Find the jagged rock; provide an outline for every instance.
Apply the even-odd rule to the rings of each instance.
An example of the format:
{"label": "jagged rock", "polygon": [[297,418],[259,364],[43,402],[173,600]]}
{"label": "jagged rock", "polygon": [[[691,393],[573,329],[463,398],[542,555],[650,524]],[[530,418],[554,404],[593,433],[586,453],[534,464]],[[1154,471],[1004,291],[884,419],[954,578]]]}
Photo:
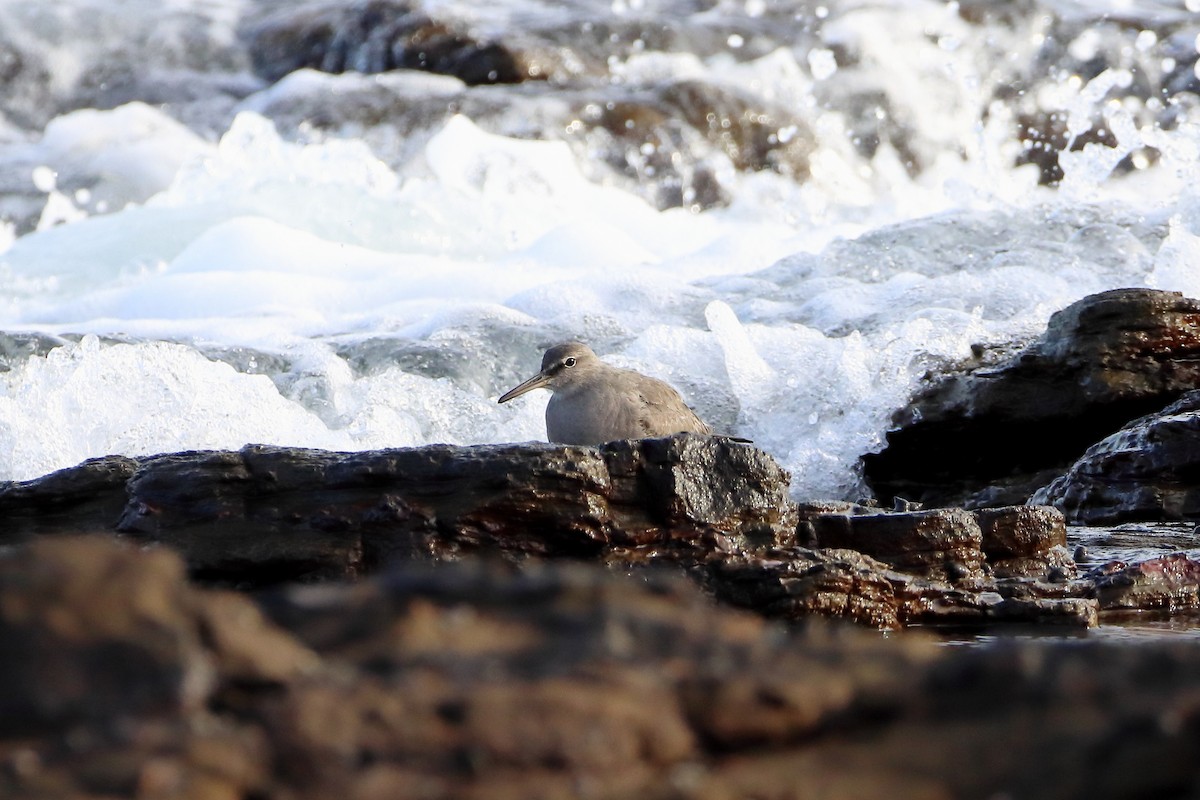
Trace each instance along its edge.
{"label": "jagged rock", "polygon": [[973,514],[979,525],[982,535],[982,548],[991,561],[1043,555],[1056,546],[1065,547],[1067,543],[1065,519],[1059,510],[1046,506],[1011,506],[977,510]]}
{"label": "jagged rock", "polygon": [[1086,297],[1052,316],[1045,334],[1025,350],[1001,364],[948,376],[934,383],[897,414],[885,451],[864,457],[865,476],[879,497],[904,496],[932,505],[986,506],[1019,503],[1071,464],[1085,449],[1136,417],[1163,407],[1200,383],[1200,302],[1175,293],[1145,289],[1119,289]]}
{"label": "jagged rock", "polygon": [[88,460],[74,467],[58,471],[28,482],[0,482],[0,515],[4,520],[0,543],[11,544],[26,541],[37,535],[71,533],[111,529],[126,504],[125,486],[137,469],[139,460],[123,456],[107,456]]}
{"label": "jagged rock", "polygon": [[746,548],[793,543],[796,515],[787,495],[788,476],[766,453],[722,439],[683,435],[589,448],[532,444],[467,447],[437,446],[350,454],[252,445],[236,452],[191,452],[135,459],[98,459],[33,481],[0,486],[0,506],[9,520],[0,542],[14,542],[42,532],[117,530],[140,540],[168,544],[183,554],[196,576],[228,585],[265,585],[296,579],[315,580],[359,575],[395,558],[455,558],[472,551],[494,552],[509,558],[566,557],[636,561],[659,556],[690,564]]}
{"label": "jagged rock", "polygon": [[880,509],[846,501],[815,500],[811,501],[803,501],[797,504],[797,515],[798,521],[796,533],[796,543],[804,547],[815,548],[819,546],[816,531],[812,521],[819,516],[827,514],[861,514],[878,513]]}
{"label": "jagged rock", "polygon": [[[261,588],[291,581],[336,580],[369,574],[396,560],[446,561],[484,553],[510,561],[562,558],[592,561],[631,571],[658,564],[696,576],[721,600],[781,618],[838,617],[874,627],[1023,621],[1088,625],[1096,622],[1094,583],[1079,580],[1066,549],[1061,515],[1053,509],[1018,507],[970,513],[959,508],[897,513],[837,502],[790,503],[787,476],[766,453],[719,438],[679,435],[588,448],[541,444],[465,447],[437,446],[349,454],[254,445],[235,452],[191,452],[141,458],[96,459],[37,480],[0,486],[0,508],[8,519],[0,544],[17,544],[44,533],[115,532],[142,542],[168,545],[183,555],[194,577],[212,585]],[[245,639],[259,629],[251,617],[244,635],[236,602],[201,618],[202,632],[220,657],[239,664],[246,681],[274,681],[299,658],[283,648],[285,666],[246,657]]]}
{"label": "jagged rock", "polygon": [[1128,566],[1119,562],[1097,568],[1090,575],[1094,581],[1094,591],[1103,609],[1162,609],[1170,611],[1200,608],[1200,564],[1180,552]]}
{"label": "jagged rock", "polygon": [[1200,734],[1191,703],[1200,648],[1164,642],[1128,647],[1012,641],[985,648],[944,648],[922,638],[816,625],[783,629],[750,614],[719,608],[679,577],[647,572],[632,578],[578,562],[397,564],[375,579],[349,585],[289,587],[260,597],[269,621],[255,616],[237,648],[261,665],[282,645],[297,658],[262,672],[220,655],[221,645],[202,633],[206,613],[222,616],[232,593],[201,590],[186,583],[183,563],[166,551],[141,551],[96,538],[47,540],[0,555],[0,659],[6,680],[0,682],[0,793],[11,798],[117,796],[308,798],[660,797],[687,800],[803,796],[817,788],[829,796],[982,797],[1005,791],[1024,798],[1186,796],[1194,786]]}
{"label": "jagged rock", "polygon": [[681,534],[711,532],[737,549],[792,544],[796,525],[795,511],[788,495],[789,476],[766,452],[723,439],[691,435],[674,435],[666,438],[611,442],[600,449],[613,487],[609,507],[618,528],[637,533],[625,540],[636,540],[638,544],[660,546],[665,532],[668,539],[679,540]]}
{"label": "jagged rock", "polygon": [[1072,550],[1065,546],[1054,546],[1041,555],[1000,560],[993,564],[993,574],[998,578],[1018,578],[1025,577],[1054,582],[1070,581],[1077,577],[1078,567]]}
{"label": "jagged rock", "polygon": [[817,546],[824,548],[847,548],[869,555],[900,570],[929,577],[958,580],[966,576],[979,574],[983,565],[982,534],[974,515],[962,509],[937,509],[928,511],[892,513],[818,515],[808,520],[814,529]]}
{"label": "jagged rock", "polygon": [[835,500],[807,500],[797,503],[797,513],[800,521],[809,521],[818,516],[830,514],[847,514],[854,515],[878,513],[881,511],[880,507],[847,501]]}
{"label": "jagged rock", "polygon": [[1051,504],[1061,509],[1075,524],[1103,524],[1131,520],[1176,520],[1200,517],[1200,391],[1190,393],[1161,411],[1138,419],[1090,448],[1066,473],[1035,493],[1031,502]]}
{"label": "jagged rock", "polygon": [[753,609],[766,616],[796,621],[819,617],[840,618],[883,629],[933,625],[976,626],[998,623],[1066,625],[1085,628],[1097,626],[1099,607],[1095,599],[1087,597],[1092,584],[1032,586],[1030,581],[993,582],[979,578],[956,585],[911,575],[853,550],[774,549],[759,556],[740,556],[708,564],[704,577],[705,584],[719,599],[737,606]]}
{"label": "jagged rock", "polygon": [[1065,520],[1059,509],[1043,505],[981,509],[973,512],[982,532],[982,548],[995,575],[999,577],[1029,576],[1044,577],[1053,571],[1061,581],[1075,576],[1075,564],[1067,550],[1067,538]]}
{"label": "jagged rock", "polygon": [[908,580],[885,564],[854,550],[790,548],[769,551],[758,557],[733,558],[711,563],[704,575],[705,585],[722,601],[754,610],[765,616],[793,620],[817,617],[841,618],[880,629],[897,629],[905,624],[895,586]]}

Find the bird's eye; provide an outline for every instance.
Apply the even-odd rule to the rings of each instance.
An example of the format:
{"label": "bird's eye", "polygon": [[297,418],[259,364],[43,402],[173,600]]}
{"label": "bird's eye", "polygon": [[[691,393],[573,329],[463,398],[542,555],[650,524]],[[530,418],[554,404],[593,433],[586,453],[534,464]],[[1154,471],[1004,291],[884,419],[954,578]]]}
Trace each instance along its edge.
{"label": "bird's eye", "polygon": [[576,365],[577,361],[576,357],[568,357],[563,362],[564,366],[568,367],[572,367]]}

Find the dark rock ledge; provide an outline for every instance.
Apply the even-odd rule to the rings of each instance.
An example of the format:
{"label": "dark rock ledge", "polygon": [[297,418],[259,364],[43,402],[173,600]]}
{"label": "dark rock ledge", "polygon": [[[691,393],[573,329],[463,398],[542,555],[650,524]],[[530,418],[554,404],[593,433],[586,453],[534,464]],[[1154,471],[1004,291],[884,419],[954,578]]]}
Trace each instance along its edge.
{"label": "dark rock ledge", "polygon": [[1034,494],[1033,501],[1057,505],[1074,523],[1099,525],[1134,520],[1183,520],[1200,518],[1200,391],[1192,391],[1161,411],[1134,420],[1119,431],[1094,445],[1061,476]]}
{"label": "dark rock ledge", "polygon": [[182,555],[194,579],[214,586],[257,590],[285,583],[355,579],[398,561],[452,561],[480,555],[515,562],[561,558],[602,564],[619,571],[638,571],[656,565],[687,573],[722,601],[793,621],[821,615],[888,629],[917,625],[1029,622],[1092,626],[1105,608],[1185,608],[1200,603],[1194,590],[1198,570],[1146,568],[1137,594],[1104,592],[1100,573],[1080,575],[1067,552],[1063,516],[1053,508],[1020,506],[971,512],[953,508],[892,514],[844,503],[794,504],[788,497],[788,477],[766,453],[717,438],[683,435],[587,448],[534,444],[468,447],[438,446],[348,454],[253,445],[236,452],[190,452],[150,457],[97,459],[31,482],[0,485],[1,544],[16,544],[46,535],[107,531],[139,542],[167,545]]}
{"label": "dark rock ledge", "polygon": [[788,631],[747,612],[716,606],[678,576],[647,572],[636,579],[580,562],[422,564],[403,560],[364,582],[284,587],[253,602],[239,593],[198,587],[187,580],[184,563],[166,548],[136,549],[99,536],[41,538],[0,557],[0,797],[9,798],[182,798],[222,800],[525,798],[658,798],[662,800],[830,797],[949,798],[1182,797],[1195,795],[1200,757],[1200,711],[1195,690],[1200,648],[1165,641],[1132,647],[1011,642],[983,649],[939,648],[919,636],[884,638],[860,629],[813,624]]}
{"label": "dark rock ledge", "polygon": [[793,543],[796,510],[787,497],[788,476],[766,453],[718,439],[682,436],[633,442],[614,442],[601,449],[533,444],[462,447],[444,445],[355,453],[255,446],[236,451],[187,452],[137,459],[114,457],[92,460],[37,480],[0,487],[0,513],[8,520],[1,541],[12,542],[40,534],[108,530],[141,540],[167,544],[181,552],[195,575],[218,582],[256,587],[285,581],[356,577],[396,558],[454,559],[471,553],[625,561],[649,560],[663,553],[690,563],[761,546]]}
{"label": "dark rock ledge", "polygon": [[1068,470],[1087,449],[1138,417],[1159,411],[1200,386],[1200,301],[1173,292],[1145,289],[1119,289],[1088,296],[1051,316],[1046,332],[1024,349],[1008,357],[981,349],[979,359],[948,374],[933,376],[907,407],[897,411],[885,451],[864,457],[865,477],[884,503],[896,495],[930,505],[991,506],[1018,503]]}

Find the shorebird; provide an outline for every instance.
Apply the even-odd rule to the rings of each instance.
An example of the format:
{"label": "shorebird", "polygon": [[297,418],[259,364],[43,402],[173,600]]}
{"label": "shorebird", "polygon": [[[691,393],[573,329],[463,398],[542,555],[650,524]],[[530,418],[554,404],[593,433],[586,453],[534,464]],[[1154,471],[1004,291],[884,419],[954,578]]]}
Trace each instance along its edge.
{"label": "shorebird", "polygon": [[547,437],[550,442],[579,445],[596,445],[615,440],[664,436],[681,432],[691,432],[711,435],[713,431],[685,403],[677,391],[667,383],[631,370],[614,367],[600,360],[590,348],[578,342],[569,342],[552,347],[544,353],[540,372],[502,395],[497,402],[503,403],[535,389],[546,388],[553,393],[546,410]]}

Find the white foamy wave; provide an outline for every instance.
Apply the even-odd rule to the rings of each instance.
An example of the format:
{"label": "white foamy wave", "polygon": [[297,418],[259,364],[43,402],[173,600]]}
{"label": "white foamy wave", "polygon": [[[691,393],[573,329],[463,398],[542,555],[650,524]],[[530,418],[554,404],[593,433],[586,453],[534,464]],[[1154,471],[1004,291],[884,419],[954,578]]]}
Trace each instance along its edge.
{"label": "white foamy wave", "polygon": [[[6,375],[0,389],[0,448],[9,455],[5,479],[25,480],[94,457],[111,454],[142,455],[197,449],[235,449],[252,442],[343,450],[412,446],[439,442],[457,444],[540,439],[544,431],[537,403],[497,410],[492,401],[459,388],[446,379],[429,379],[392,369],[369,377],[353,378],[342,363],[330,363],[322,373],[289,383],[290,396],[283,395],[269,376],[238,371],[228,364],[212,361],[189,347],[161,342],[104,345],[92,336],[31,359]],[[326,384],[324,392],[309,392],[313,380]],[[313,396],[329,397],[328,407],[310,401]]]}
{"label": "white foamy wave", "polygon": [[9,479],[30,478],[89,458],[109,454],[139,455],[199,448],[237,448],[248,442],[291,444],[302,442],[318,447],[336,447],[340,442],[315,418],[281,397],[268,376],[239,374],[230,366],[210,361],[186,347],[162,343],[103,346],[92,336],[75,345],[55,349],[45,358],[32,358],[5,376],[0,403],[0,447],[11,456],[6,469]]}
{"label": "white foamy wave", "polygon": [[754,439],[792,471],[798,495],[862,495],[856,460],[881,446],[890,421],[927,369],[968,354],[974,342],[1003,342],[1033,335],[1052,311],[1092,291],[1130,284],[1193,290],[1194,224],[1182,198],[1172,217],[1097,206],[959,212],[875,227],[853,240],[747,217],[751,192],[731,208],[699,215],[653,209],[636,197],[586,181],[559,144],[506,140],[458,119],[432,140],[423,158],[398,175],[353,143],[297,144],[282,141],[265,121],[243,115],[215,152],[187,162],[171,186],[146,204],[21,237],[3,258],[11,293],[5,326],[204,341],[296,356],[303,350],[310,363],[272,381],[215,363],[181,344],[82,345],[27,362],[9,376],[3,428],[12,445],[4,474],[24,478],[106,452],[136,453],[269,442],[341,449],[542,439],[543,396],[497,407],[487,389],[382,364],[360,375],[335,353],[385,333],[451,350],[466,343],[517,364],[512,379],[534,372],[540,353],[500,351],[493,332],[534,328],[607,344],[611,360],[670,379],[717,427]]}
{"label": "white foamy wave", "polygon": [[[1200,131],[1186,101],[1173,108],[1170,126],[1156,127],[1137,103],[1111,101],[1137,75],[1127,65],[1036,84],[1037,97],[996,101],[995,84],[1011,73],[994,62],[1000,48],[1017,61],[1036,59],[1046,43],[1046,20],[1036,15],[969,25],[955,7],[918,3],[843,6],[816,30],[799,32],[820,39],[808,55],[801,47],[763,47],[750,56],[754,26],[736,13],[736,25],[748,24],[717,49],[699,40],[696,52],[658,52],[634,46],[605,65],[613,79],[640,86],[699,80],[800,112],[800,125],[769,132],[777,141],[806,136],[808,175],[737,171],[724,144],[710,142],[700,156],[728,204],[701,212],[659,209],[637,194],[630,176],[658,163],[631,149],[628,164],[598,163],[615,152],[547,127],[582,111],[538,106],[544,117],[523,121],[519,91],[409,73],[367,77],[300,71],[259,92],[257,80],[243,75],[224,97],[187,107],[205,120],[198,128],[186,128],[149,104],[65,113],[28,138],[1,131],[0,160],[26,212],[22,236],[0,228],[0,330],[101,335],[37,356],[2,353],[9,371],[0,397],[0,478],[22,479],[104,453],[145,453],[256,442],[348,449],[543,439],[544,392],[500,406],[496,395],[537,370],[542,348],[559,338],[588,340],[611,362],[668,378],[716,428],[752,438],[791,471],[797,496],[857,497],[865,492],[856,465],[863,454],[880,448],[895,413],[928,373],[965,356],[978,344],[1021,343],[1042,329],[1052,312],[1094,291],[1140,284],[1200,295],[1200,198],[1195,193]],[[410,135],[357,119],[315,131],[299,116],[280,122],[282,136],[268,116],[350,97],[402,104],[414,98],[461,102],[469,91],[479,118],[440,114]],[[1017,139],[1019,114],[1060,108],[1066,137],[1081,137],[1099,119],[1109,139],[1058,155],[1066,176],[1058,190],[1040,186],[1037,164],[1015,165],[1030,144]],[[60,95],[117,40],[78,47],[54,43],[85,26],[80,4],[39,20],[0,9],[0,16],[64,60]],[[465,7],[462,3],[434,3],[502,32],[527,15],[568,12],[529,8],[523,0]],[[231,38],[238,14],[186,0],[164,20],[178,34],[189,13],[216,15],[206,33],[212,40]],[[162,4],[139,3],[130,26],[156,31]],[[1102,52],[1107,33],[1084,34],[1071,47]],[[117,16],[101,13],[105,33],[118,28]],[[174,56],[154,49],[155,65]]]}

